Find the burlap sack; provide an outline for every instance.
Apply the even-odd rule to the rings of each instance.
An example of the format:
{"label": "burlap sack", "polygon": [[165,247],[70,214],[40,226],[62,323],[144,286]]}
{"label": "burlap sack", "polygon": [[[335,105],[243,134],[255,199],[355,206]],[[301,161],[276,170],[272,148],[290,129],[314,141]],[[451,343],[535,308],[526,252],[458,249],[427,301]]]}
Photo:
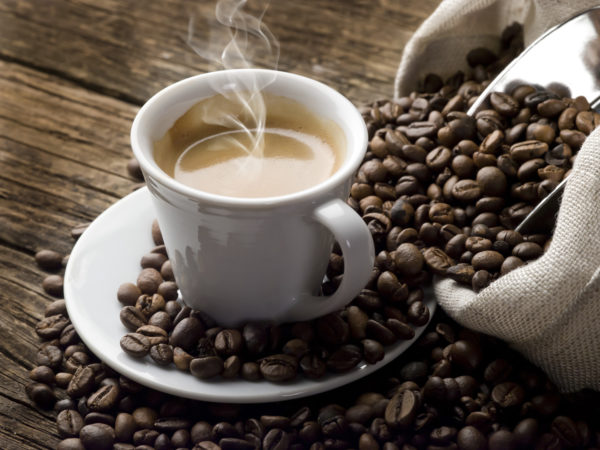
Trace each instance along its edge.
{"label": "burlap sack", "polygon": [[[552,243],[547,251],[541,258],[502,277],[477,294],[449,279],[434,282],[434,291],[440,305],[454,319],[465,326],[503,339],[546,372],[563,392],[574,392],[586,387],[600,390],[600,130],[596,129],[588,138],[580,151],[565,190]],[[429,19],[425,21],[407,45],[401,61],[396,82],[396,95],[414,90],[418,77],[430,72],[449,74],[464,67],[464,57],[469,49],[479,46],[493,47],[504,27],[516,21],[523,23],[526,46],[548,28],[572,16],[577,12],[600,3],[596,1],[565,2],[556,0],[445,0]]]}
{"label": "burlap sack", "polygon": [[549,28],[569,18],[578,12],[600,4],[599,0],[448,0],[443,0],[431,16],[423,22],[405,47],[395,81],[394,95],[397,97],[414,90],[420,77],[429,72],[445,75],[449,75],[464,68],[466,55],[470,49],[481,46],[495,50],[499,48],[501,32],[514,21],[524,25],[524,40],[526,47]]}

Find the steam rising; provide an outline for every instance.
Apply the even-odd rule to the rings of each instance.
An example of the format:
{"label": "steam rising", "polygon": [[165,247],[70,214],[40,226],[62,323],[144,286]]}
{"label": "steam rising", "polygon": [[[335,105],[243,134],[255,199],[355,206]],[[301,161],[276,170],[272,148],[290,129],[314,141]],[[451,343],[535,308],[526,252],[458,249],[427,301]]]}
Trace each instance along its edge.
{"label": "steam rising", "polygon": [[[218,0],[215,9],[216,23],[192,14],[188,24],[187,44],[199,55],[205,59],[218,64],[225,69],[239,69],[252,68],[255,59],[261,59],[267,68],[277,69],[280,48],[278,41],[262,20],[267,7],[262,8],[262,13],[257,17],[245,11],[247,0]],[[266,119],[266,109],[262,91],[273,80],[258,80],[254,77],[241,78],[230,76],[225,85],[213,86],[214,90],[224,96],[233,106],[236,112],[232,113],[230,108],[205,108],[202,114],[202,120],[206,123],[218,125],[241,131],[249,137],[250,149],[234,137],[230,137],[231,145],[242,148],[252,156],[263,157],[264,135]],[[208,42],[198,42],[197,32],[201,26],[207,27],[209,34]],[[205,24],[199,24],[203,19]]]}

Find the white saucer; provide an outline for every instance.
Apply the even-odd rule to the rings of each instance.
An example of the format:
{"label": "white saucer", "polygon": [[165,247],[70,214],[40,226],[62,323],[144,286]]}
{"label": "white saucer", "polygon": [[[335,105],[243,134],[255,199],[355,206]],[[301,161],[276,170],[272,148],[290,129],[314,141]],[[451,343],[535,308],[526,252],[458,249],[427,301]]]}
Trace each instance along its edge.
{"label": "white saucer", "polygon": [[[173,367],[164,368],[157,365],[149,359],[137,360],[124,353],[120,347],[120,339],[128,331],[121,323],[119,317],[121,306],[116,297],[117,288],[124,282],[135,282],[140,270],[140,258],[154,247],[150,230],[154,215],[148,189],[142,188],[122,199],[102,213],[88,228],[76,243],[69,258],[64,281],[64,293],[69,316],[81,339],[96,356],[118,372],[146,386],[174,395],[205,401],[239,403],[258,403],[287,400],[324,392],[349,383],[376,371],[405,351],[423,332],[425,325],[416,329],[415,337],[409,341],[403,341],[388,348],[383,360],[373,365],[362,363],[354,369],[343,374],[329,374],[318,380],[309,380],[300,376],[292,382],[277,384],[265,381],[225,380],[203,381]],[[432,316],[437,305],[431,296],[427,296],[426,303]]]}

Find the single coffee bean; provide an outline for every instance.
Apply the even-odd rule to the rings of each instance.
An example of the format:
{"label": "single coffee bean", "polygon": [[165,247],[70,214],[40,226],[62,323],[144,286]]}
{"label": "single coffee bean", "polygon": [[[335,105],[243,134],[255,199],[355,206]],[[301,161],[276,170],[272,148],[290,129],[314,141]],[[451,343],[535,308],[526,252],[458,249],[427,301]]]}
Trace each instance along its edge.
{"label": "single coffee bean", "polygon": [[160,343],[151,347],[149,352],[151,357],[158,365],[163,366],[169,365],[173,360],[173,348],[171,345],[164,343]]}
{"label": "single coffee bean", "polygon": [[409,389],[395,394],[390,400],[385,410],[384,417],[387,424],[394,427],[409,427],[414,421],[421,403],[419,393]]}
{"label": "single coffee bean", "polygon": [[191,360],[190,364],[189,369],[192,374],[198,378],[203,379],[208,379],[213,378],[218,375],[223,371],[224,365],[222,358],[215,356],[204,356],[206,357],[195,358]]}
{"label": "single coffee bean", "polygon": [[62,263],[63,255],[55,251],[47,249],[43,249],[35,253],[35,261],[42,269],[51,271],[60,269],[62,267]]}
{"label": "single coffee bean", "polygon": [[527,448],[532,447],[539,433],[539,425],[538,421],[534,418],[525,418],[518,423],[515,427],[513,431],[516,443],[519,448]]}
{"label": "single coffee bean", "polygon": [[29,373],[29,378],[37,382],[46,384],[50,385],[54,382],[55,376],[54,371],[49,367],[44,365],[33,368]]}
{"label": "single coffee bean", "polygon": [[158,271],[158,270],[151,268],[144,268],[140,273],[137,279],[136,284],[143,294],[151,295],[157,292],[159,286],[163,281],[162,277]]}
{"label": "single coffee bean", "polygon": [[113,428],[105,424],[99,423],[86,425],[80,430],[80,438],[85,448],[104,450],[105,449],[112,449],[115,438],[115,433]]}
{"label": "single coffee bean", "polygon": [[493,92],[490,96],[490,102],[493,108],[499,113],[504,116],[512,117],[516,115],[519,111],[519,103],[510,95],[499,92]]}
{"label": "single coffee bean", "polygon": [[483,450],[487,449],[487,440],[484,434],[476,428],[472,426],[466,426],[459,431],[457,435],[457,444],[460,449],[469,450]]}
{"label": "single coffee bean", "polygon": [[340,345],[346,343],[350,334],[350,330],[346,321],[338,314],[332,313],[318,319],[316,323],[316,330],[319,337],[325,344],[332,345]]}
{"label": "single coffee bean", "polygon": [[66,303],[64,299],[59,299],[61,300],[56,300],[48,304],[45,309],[44,317],[47,317],[57,315],[62,315],[67,317]]}
{"label": "single coffee bean", "polygon": [[477,172],[476,181],[481,190],[482,194],[486,196],[502,196],[505,194],[507,186],[507,181],[505,173],[502,170],[495,166],[486,166],[488,167],[483,167]]}
{"label": "single coffee bean", "polygon": [[77,410],[67,409],[61,411],[57,416],[56,421],[59,435],[63,438],[70,437],[75,437],[79,436],[80,431],[84,425],[83,419]]}
{"label": "single coffee bean", "polygon": [[40,348],[36,355],[36,363],[39,365],[44,365],[49,367],[54,370],[56,370],[59,368],[63,358],[63,354],[59,347],[52,345],[47,345],[41,348]]}
{"label": "single coffee bean", "polygon": [[483,355],[481,347],[475,340],[459,340],[452,344],[451,343],[449,358],[451,362],[469,372],[477,369],[483,360]]}
{"label": "single coffee bean", "polygon": [[140,264],[142,268],[152,268],[158,271],[160,271],[163,264],[168,259],[166,255],[161,253],[152,253],[152,252],[145,255],[141,258]]}
{"label": "single coffee bean", "polygon": [[472,263],[473,267],[475,271],[480,270],[495,271],[499,270],[501,266],[504,261],[504,258],[501,253],[493,250],[486,250],[477,253],[473,256]]}
{"label": "single coffee bean", "polygon": [[92,368],[88,366],[83,366],[78,368],[73,375],[67,387],[67,392],[72,398],[81,397],[90,393],[94,387],[95,381],[95,374]]}
{"label": "single coffee bean", "polygon": [[417,326],[422,326],[426,324],[429,320],[430,316],[429,310],[425,304],[420,301],[416,301],[410,305],[407,313],[407,317],[410,322],[411,323]]}
{"label": "single coffee bean", "polygon": [[186,350],[192,349],[197,343],[200,337],[204,334],[205,330],[202,322],[194,317],[186,317],[176,324],[169,339],[169,343],[174,347],[180,347]]}
{"label": "single coffee bean", "polygon": [[144,315],[147,318],[154,314],[154,313],[164,309],[165,305],[165,301],[163,297],[159,294],[155,294],[151,295],[142,294],[136,301],[135,307],[141,311]]}
{"label": "single coffee bean", "polygon": [[492,400],[497,403],[503,408],[507,408],[520,405],[524,401],[525,393],[523,387],[513,382],[504,382],[495,386],[491,394]]}
{"label": "single coffee bean", "polygon": [[214,346],[218,353],[227,356],[239,353],[241,350],[243,341],[242,340],[242,334],[238,330],[234,329],[227,329],[219,332],[215,339]]}
{"label": "single coffee bean", "polygon": [[430,247],[424,250],[423,255],[426,266],[430,269],[435,273],[441,275],[445,275],[446,271],[450,266],[454,265],[454,261],[442,250],[438,248],[434,247]]}
{"label": "single coffee bean", "polygon": [[46,409],[51,409],[54,405],[56,401],[56,397],[52,389],[47,384],[34,382],[26,385],[26,392],[29,398],[37,405],[41,408]]}
{"label": "single coffee bean", "polygon": [[149,353],[150,349],[150,343],[149,339],[145,336],[139,333],[128,333],[122,337],[120,341],[120,345],[123,351],[132,356],[137,358],[141,358],[145,356]]}
{"label": "single coffee bean", "polygon": [[525,261],[537,258],[543,254],[543,250],[541,246],[533,242],[523,242],[518,244],[513,248],[512,252],[513,256],[515,256]]}
{"label": "single coffee bean", "polygon": [[482,190],[478,182],[474,180],[464,179],[458,181],[453,185],[452,190],[452,197],[461,202],[469,203],[474,202],[481,196]]}
{"label": "single coffee bean", "polygon": [[491,283],[492,279],[492,275],[486,270],[478,270],[473,274],[472,283],[472,287],[475,292],[478,292],[486,287]]}
{"label": "single coffee bean", "polygon": [[85,448],[83,444],[79,438],[68,438],[59,442],[57,446],[57,450],[85,450]]}
{"label": "single coffee bean", "polygon": [[120,318],[121,322],[128,330],[132,331],[136,330],[142,326],[147,324],[147,318],[142,312],[142,311],[134,306],[126,306],[120,310]]}
{"label": "single coffee bean", "polygon": [[343,345],[333,352],[327,360],[326,365],[332,372],[339,373],[345,372],[355,367],[362,360],[363,356],[361,349],[357,346],[353,345]]}
{"label": "single coffee bean", "polygon": [[299,366],[305,376],[313,379],[317,379],[325,375],[327,369],[327,365],[323,359],[317,355],[312,353],[310,353],[303,356],[300,360]]}
{"label": "single coffee bean", "polygon": [[297,358],[283,354],[276,354],[260,359],[260,371],[263,377],[269,381],[279,382],[291,380],[291,379],[295,378],[298,366]]}
{"label": "single coffee bean", "polygon": [[120,389],[118,384],[112,384],[108,385],[105,385],[101,387],[95,392],[88,397],[87,406],[93,411],[102,412],[106,412],[112,409],[117,404],[120,394]]}
{"label": "single coffee bean", "polygon": [[52,296],[59,297],[63,297],[63,283],[64,281],[62,276],[58,275],[50,275],[46,276],[42,282],[42,286],[45,292]]}

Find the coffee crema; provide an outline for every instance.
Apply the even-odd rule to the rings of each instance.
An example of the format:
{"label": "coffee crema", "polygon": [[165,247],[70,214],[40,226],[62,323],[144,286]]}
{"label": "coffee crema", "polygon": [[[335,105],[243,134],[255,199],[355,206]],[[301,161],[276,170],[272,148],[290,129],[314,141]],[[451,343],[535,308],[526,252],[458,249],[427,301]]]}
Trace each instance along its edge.
{"label": "coffee crema", "polygon": [[345,137],[340,127],[332,120],[321,118],[300,103],[285,97],[262,93],[267,116],[257,129],[257,118],[239,102],[244,96],[226,97],[220,94],[202,100],[189,109],[154,145],[154,158],[159,167],[177,181],[202,191],[231,197],[256,198],[279,196],[301,191],[321,183],[333,175],[342,164],[345,154]]}

